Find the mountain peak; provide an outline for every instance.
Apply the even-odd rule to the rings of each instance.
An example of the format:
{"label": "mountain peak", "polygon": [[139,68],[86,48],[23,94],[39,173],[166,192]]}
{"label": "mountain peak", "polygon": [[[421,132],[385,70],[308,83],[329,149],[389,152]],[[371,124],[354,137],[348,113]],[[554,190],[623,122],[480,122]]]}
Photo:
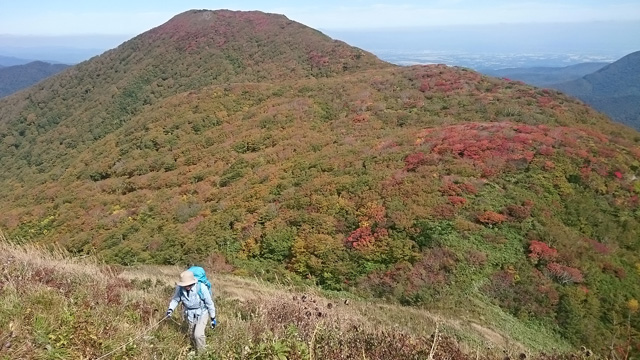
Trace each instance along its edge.
{"label": "mountain peak", "polygon": [[388,67],[392,65],[381,60],[370,53],[329,37],[319,31],[291,20],[283,15],[265,13],[258,11],[204,10],[191,10],[177,15],[165,23],[136,37],[115,51],[120,51],[128,48],[128,53],[145,53],[147,59],[172,57],[181,62],[188,62],[198,58],[209,67],[225,73],[225,82],[260,82],[312,76],[317,77],[327,77],[357,70]]}
{"label": "mountain peak", "polygon": [[269,28],[277,27],[281,28],[294,23],[283,15],[274,14],[270,14],[258,11],[207,10],[190,10],[175,16],[166,23],[151,30],[150,33],[156,36],[170,35],[171,36],[180,36],[198,34],[206,34],[222,36],[228,35],[227,31],[234,29],[241,25],[245,31],[259,31],[270,30]]}

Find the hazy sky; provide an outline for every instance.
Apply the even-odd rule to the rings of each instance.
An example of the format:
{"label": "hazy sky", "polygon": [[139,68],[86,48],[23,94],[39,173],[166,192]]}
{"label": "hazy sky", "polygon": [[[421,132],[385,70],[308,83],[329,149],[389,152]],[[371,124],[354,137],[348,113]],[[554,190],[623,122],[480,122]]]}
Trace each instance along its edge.
{"label": "hazy sky", "polygon": [[46,35],[109,34],[136,35],[165,22],[178,13],[191,9],[212,9],[257,10],[283,14],[291,19],[318,29],[386,28],[393,27],[430,26],[475,24],[611,21],[640,21],[640,0],[452,0],[379,0],[375,1],[353,0],[349,1],[341,0],[306,1],[293,0],[271,1],[266,0],[256,1],[218,1],[112,0],[100,1],[78,0],[0,0],[0,35]]}
{"label": "hazy sky", "polygon": [[427,51],[484,53],[557,53],[604,56],[613,60],[640,48],[640,0],[371,0],[320,0],[312,1],[290,0],[273,1],[265,0],[171,0],[0,0],[0,56],[11,56],[21,58],[76,63],[94,56],[154,27],[159,26],[178,14],[191,9],[209,9],[254,10],[282,14],[293,20],[319,30],[332,37],[378,54]]}

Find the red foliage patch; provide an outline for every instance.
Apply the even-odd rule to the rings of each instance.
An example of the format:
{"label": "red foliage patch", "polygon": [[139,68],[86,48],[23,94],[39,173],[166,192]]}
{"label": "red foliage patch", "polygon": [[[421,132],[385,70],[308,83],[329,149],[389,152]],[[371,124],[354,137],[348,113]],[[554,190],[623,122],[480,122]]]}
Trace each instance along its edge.
{"label": "red foliage patch", "polygon": [[425,287],[431,287],[444,284],[449,280],[449,275],[453,270],[458,260],[457,256],[452,251],[445,248],[435,248],[427,250],[421,260],[413,265],[406,263],[398,263],[389,270],[382,272],[375,272],[371,274],[363,281],[363,285],[381,295],[386,295],[394,292],[394,289],[402,290],[405,296],[411,296],[419,292]]}
{"label": "red foliage patch", "polygon": [[477,194],[477,189],[473,184],[469,183],[461,183],[463,184],[458,184],[458,185],[462,191],[468,194],[474,195]]}
{"label": "red foliage patch", "polygon": [[442,64],[428,65],[417,67],[414,73],[415,77],[413,80],[420,84],[418,90],[424,93],[436,93],[455,94],[464,92],[473,87],[480,81],[481,75],[475,72],[461,72]]}
{"label": "red foliage patch", "polygon": [[588,238],[584,238],[584,241],[592,245],[594,249],[597,252],[601,254],[607,255],[607,254],[611,253],[611,249],[605,244],[599,242],[593,239]]}
{"label": "red foliage patch", "polygon": [[538,106],[545,108],[549,108],[553,107],[554,103],[554,102],[553,98],[547,96],[543,96],[538,98]]}
{"label": "red foliage patch", "polygon": [[526,219],[531,216],[532,204],[531,202],[526,202],[522,205],[511,205],[507,206],[506,210],[509,216],[517,220],[521,221]]}
{"label": "red foliage patch", "polygon": [[451,182],[445,182],[441,188],[439,190],[443,195],[448,196],[458,196],[463,194],[462,190],[458,185]]}
{"label": "red foliage patch", "polygon": [[364,114],[356,114],[352,119],[353,122],[356,123],[360,123],[367,122],[369,119],[368,115],[363,113]]}
{"label": "red foliage patch", "polygon": [[358,218],[361,223],[363,222],[374,223],[380,225],[384,224],[386,217],[386,209],[384,205],[373,203],[369,203],[359,210],[359,214]]}
{"label": "red foliage patch", "polygon": [[549,247],[546,243],[536,240],[532,240],[529,247],[530,252],[528,257],[537,263],[541,260],[546,261],[552,261],[556,259],[558,254],[557,250]]}
{"label": "red foliage patch", "polygon": [[30,274],[30,278],[24,282],[39,283],[58,290],[63,294],[66,295],[70,294],[73,290],[73,283],[67,278],[66,278],[54,269],[49,267],[38,267],[33,270]]}
{"label": "red foliage patch", "polygon": [[538,150],[538,152],[540,155],[549,156],[553,155],[555,152],[553,148],[549,146],[545,145],[542,145]]}
{"label": "red foliage patch", "polygon": [[384,181],[382,184],[384,190],[387,190],[403,183],[403,179],[407,176],[407,173],[403,171],[398,171],[393,174],[392,174],[390,178]]}
{"label": "red foliage patch", "polygon": [[468,201],[464,198],[459,196],[449,196],[448,199],[451,204],[457,207],[461,207],[465,205],[467,202]]}
{"label": "red foliage patch", "polygon": [[621,267],[614,265],[610,262],[606,262],[601,265],[601,269],[604,273],[608,273],[613,275],[617,277],[618,279],[622,279],[626,278],[626,271]]}
{"label": "red foliage patch", "polygon": [[535,270],[530,274],[524,273],[519,275],[516,269],[510,266],[493,274],[490,279],[489,283],[483,286],[483,290],[490,296],[499,301],[500,305],[516,314],[521,314],[528,313],[543,316],[553,315],[556,307],[559,302],[560,297],[551,280],[539,271]]}
{"label": "red foliage patch", "polygon": [[421,152],[417,152],[409,155],[405,158],[405,170],[409,171],[413,171],[419,167],[420,166],[426,163],[426,158],[425,154]]}
{"label": "red foliage patch", "polygon": [[388,234],[387,230],[383,228],[377,228],[374,232],[369,225],[365,227],[361,227],[352,232],[349,236],[345,241],[347,245],[356,249],[363,249],[369,247],[374,243],[376,239],[387,236]]}
{"label": "red foliage patch", "polygon": [[554,279],[562,284],[580,283],[584,281],[583,273],[578,269],[552,262],[552,263],[547,264],[546,269],[550,277],[554,278]]}
{"label": "red foliage patch", "polygon": [[[537,290],[539,294],[546,298],[551,306],[554,306],[558,304],[560,296],[559,295],[555,288],[551,285],[546,284],[544,285],[539,285],[536,290]],[[547,311],[551,312],[551,308]]]}
{"label": "red foliage patch", "polygon": [[446,181],[439,190],[443,195],[448,196],[461,196],[467,194],[476,195],[477,191],[476,187],[472,184],[468,183],[459,183],[459,184],[448,181]]}
{"label": "red foliage patch", "polygon": [[329,63],[329,57],[317,51],[311,51],[308,56],[309,58],[310,63],[315,67],[323,67],[328,65]]}
{"label": "red foliage patch", "polygon": [[507,219],[506,215],[501,214],[491,211],[484,211],[486,212],[480,214],[477,216],[477,220],[481,223],[487,225],[495,225],[500,224],[506,221]]}
{"label": "red foliage patch", "polygon": [[419,91],[424,92],[430,91],[431,87],[428,81],[423,81],[420,86],[419,89]]}
{"label": "red foliage patch", "polygon": [[468,263],[473,266],[483,266],[486,264],[487,260],[487,255],[483,252],[479,251],[471,250],[466,256]]}
{"label": "red foliage patch", "polygon": [[452,219],[455,215],[458,209],[455,207],[451,205],[447,204],[442,204],[435,206],[433,209],[434,216],[439,219]]}
{"label": "red foliage patch", "polygon": [[[443,127],[424,129],[417,134],[416,145],[421,148],[427,148],[428,152],[423,150],[415,153],[434,155],[438,158],[452,158],[472,163],[483,176],[489,177],[497,175],[506,169],[520,170],[526,168],[538,157],[550,158],[555,157],[558,153],[569,156],[577,166],[582,167],[581,173],[584,180],[595,171],[602,176],[609,176],[609,169],[615,164],[618,170],[610,175],[622,180],[628,165],[623,164],[631,160],[634,149],[630,149],[628,154],[619,149],[604,135],[591,130],[585,130],[567,127],[550,127],[542,125],[535,126],[508,122],[496,122],[494,123],[467,123]],[[541,163],[548,170],[555,168],[555,164],[548,158]],[[420,158],[411,158],[411,169],[421,166]],[[596,156],[601,153],[609,155],[604,157]],[[611,164],[612,160],[619,163]]]}

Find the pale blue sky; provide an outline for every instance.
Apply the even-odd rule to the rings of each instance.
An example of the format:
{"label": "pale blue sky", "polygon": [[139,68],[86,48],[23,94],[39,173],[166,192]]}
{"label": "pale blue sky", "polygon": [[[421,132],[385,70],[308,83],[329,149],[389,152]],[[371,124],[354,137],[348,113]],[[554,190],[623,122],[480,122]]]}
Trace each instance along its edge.
{"label": "pale blue sky", "polygon": [[185,0],[181,1],[143,0],[109,0],[103,1],[81,0],[0,0],[0,35],[46,35],[109,34],[136,35],[165,22],[178,13],[191,9],[212,9],[257,10],[283,14],[291,19],[318,29],[379,28],[476,24],[521,23],[615,21],[640,21],[640,0],[472,0],[386,0],[370,1],[360,0],[342,1],[336,0],[312,1],[211,1]]}

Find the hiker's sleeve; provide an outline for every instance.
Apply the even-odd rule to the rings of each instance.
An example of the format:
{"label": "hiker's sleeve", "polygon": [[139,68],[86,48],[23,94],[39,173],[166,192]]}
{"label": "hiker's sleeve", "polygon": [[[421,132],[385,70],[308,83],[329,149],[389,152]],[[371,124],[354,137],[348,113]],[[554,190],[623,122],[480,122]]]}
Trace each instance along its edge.
{"label": "hiker's sleeve", "polygon": [[203,292],[203,299],[205,303],[206,308],[208,309],[209,315],[212,319],[216,317],[216,311],[214,303],[212,299],[210,291],[205,287],[202,292]]}
{"label": "hiker's sleeve", "polygon": [[175,290],[169,305],[169,309],[173,311],[176,308],[180,301],[180,287],[178,286],[176,286]]}

